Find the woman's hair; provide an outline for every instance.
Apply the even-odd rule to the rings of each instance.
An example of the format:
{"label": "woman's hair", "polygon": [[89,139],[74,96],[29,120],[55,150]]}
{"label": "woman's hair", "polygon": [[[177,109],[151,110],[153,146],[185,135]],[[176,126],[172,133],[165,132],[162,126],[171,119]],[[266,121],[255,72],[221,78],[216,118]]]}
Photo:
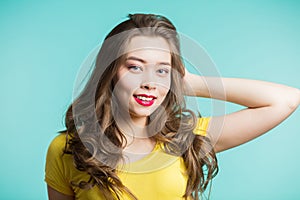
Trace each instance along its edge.
{"label": "woman's hair", "polygon": [[193,197],[193,199],[199,199],[199,192],[202,193],[207,188],[209,181],[218,173],[217,159],[210,142],[207,137],[196,135],[192,132],[196,125],[197,118],[195,114],[186,108],[183,92],[182,83],[185,70],[180,53],[179,37],[173,24],[166,18],[160,15],[146,14],[135,14],[129,15],[129,19],[116,26],[106,37],[97,56],[95,66],[90,78],[80,94],[69,107],[67,111],[65,120],[66,130],[60,132],[66,132],[69,137],[66,144],[65,153],[69,153],[73,155],[74,159],[74,165],[78,170],[86,172],[90,175],[90,179],[79,183],[71,183],[83,189],[87,189],[97,185],[100,189],[106,199],[118,199],[124,192],[133,199],[137,199],[133,194],[121,181],[117,174],[117,166],[123,158],[122,151],[127,142],[125,137],[118,127],[114,116],[118,115],[118,111],[117,104],[113,103],[115,81],[116,75],[121,63],[126,55],[126,47],[132,37],[139,35],[153,37],[163,37],[168,43],[171,50],[171,63],[172,67],[171,76],[171,87],[166,97],[162,103],[163,109],[156,109],[148,118],[149,130],[153,132],[151,139],[164,145],[163,149],[166,153],[183,157],[187,170],[188,180],[184,198]]}

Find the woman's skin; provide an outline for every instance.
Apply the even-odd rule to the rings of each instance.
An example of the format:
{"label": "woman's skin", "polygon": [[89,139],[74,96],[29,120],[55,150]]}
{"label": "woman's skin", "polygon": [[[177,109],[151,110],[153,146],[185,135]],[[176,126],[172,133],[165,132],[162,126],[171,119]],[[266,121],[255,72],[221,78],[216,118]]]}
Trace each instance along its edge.
{"label": "woman's skin", "polygon": [[74,200],[75,198],[73,196],[67,195],[57,191],[48,185],[47,184],[48,198],[50,200]]}
{"label": "woman's skin", "polygon": [[[218,152],[240,145],[257,137],[268,131],[277,125],[289,116],[300,105],[300,90],[298,89],[287,86],[263,81],[233,78],[223,78],[221,79],[224,89],[216,87],[214,87],[217,78],[206,77],[202,77],[189,73],[186,70],[185,81],[193,90],[188,91],[187,94],[192,94],[201,97],[206,97],[224,100],[247,107],[247,108],[224,116],[216,117],[212,117],[208,130],[209,136],[214,146],[215,151]],[[220,123],[224,123],[221,129],[215,127],[220,127]],[[209,88],[205,86],[209,84]],[[213,91],[209,91],[213,88]]]}
{"label": "woman's skin", "polygon": [[[203,77],[190,73],[186,71],[184,79],[186,94],[199,97],[213,98],[235,103],[246,107],[245,109],[229,114],[222,116],[213,116],[208,129],[208,136],[211,140],[216,152],[220,152],[239,145],[251,140],[261,135],[276,126],[291,114],[297,108],[300,103],[300,90],[298,89],[278,84],[254,80],[231,78],[221,78],[223,86],[222,88],[217,87],[216,83],[220,78],[208,77]],[[133,123],[141,128],[146,125],[148,116],[161,104],[167,93],[170,87],[171,59],[170,53],[165,51],[157,50],[157,48],[168,50],[169,48],[167,43],[163,38],[155,37],[138,36],[131,39],[128,49],[137,49],[142,46],[152,46],[153,48],[141,49],[134,51],[129,51],[126,61],[120,67],[117,77],[117,88],[116,93],[119,98],[128,99],[123,103],[129,111]],[[137,160],[151,152],[154,147],[155,143],[146,137],[146,133],[137,131],[134,140],[132,135],[126,135],[129,145],[124,148],[124,153],[128,152],[140,155],[129,157],[129,162]],[[48,186],[48,195],[50,200],[70,200],[74,198],[59,192]],[[152,95],[156,98],[151,106],[143,106],[140,102],[136,100],[136,94],[143,94]],[[126,132],[126,126],[124,128]]]}

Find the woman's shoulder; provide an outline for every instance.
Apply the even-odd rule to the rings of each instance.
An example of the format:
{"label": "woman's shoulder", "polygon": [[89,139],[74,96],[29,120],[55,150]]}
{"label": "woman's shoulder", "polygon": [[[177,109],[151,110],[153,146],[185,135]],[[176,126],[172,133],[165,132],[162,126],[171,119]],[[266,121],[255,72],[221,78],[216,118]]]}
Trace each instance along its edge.
{"label": "woman's shoulder", "polygon": [[55,136],[50,143],[48,148],[47,157],[52,157],[52,158],[56,157],[56,158],[61,156],[65,154],[66,147],[67,143],[67,137],[69,138],[68,134],[65,132],[61,132],[63,133],[59,133],[59,135]]}
{"label": "woman's shoulder", "polygon": [[70,168],[73,164],[73,155],[67,151],[66,152],[66,147],[68,134],[64,133],[60,133],[60,134],[53,138],[48,148],[46,158],[46,174],[57,173],[61,173],[59,172],[55,172],[55,170],[58,171],[64,171],[66,167]]}
{"label": "woman's shoulder", "polygon": [[51,144],[50,142],[49,148],[60,149],[65,147],[67,138],[67,133],[63,132],[61,133],[60,133],[52,139]]}
{"label": "woman's shoulder", "polygon": [[67,140],[66,140],[68,135],[65,133],[60,133],[60,134],[54,137],[51,142],[48,148],[46,159],[45,172],[45,179],[44,179],[49,186],[54,189],[64,194],[72,195],[73,193],[71,187],[69,183],[70,177],[72,177],[72,173],[74,170],[72,156],[69,154],[65,153],[65,148]]}

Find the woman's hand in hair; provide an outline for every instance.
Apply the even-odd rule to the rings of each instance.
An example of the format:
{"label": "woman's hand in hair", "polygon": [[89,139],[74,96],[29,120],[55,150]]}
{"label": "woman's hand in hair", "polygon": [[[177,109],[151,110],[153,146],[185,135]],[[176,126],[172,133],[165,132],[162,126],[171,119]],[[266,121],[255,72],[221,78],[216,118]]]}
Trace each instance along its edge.
{"label": "woman's hand in hair", "polygon": [[245,106],[245,109],[221,116],[213,116],[208,129],[208,135],[214,145],[215,151],[219,152],[239,145],[249,141],[265,133],[276,126],[280,123],[296,110],[300,103],[300,90],[295,88],[279,84],[262,81],[245,79],[233,78],[205,77],[186,72],[184,79],[185,85],[187,95],[211,98],[222,100]]}

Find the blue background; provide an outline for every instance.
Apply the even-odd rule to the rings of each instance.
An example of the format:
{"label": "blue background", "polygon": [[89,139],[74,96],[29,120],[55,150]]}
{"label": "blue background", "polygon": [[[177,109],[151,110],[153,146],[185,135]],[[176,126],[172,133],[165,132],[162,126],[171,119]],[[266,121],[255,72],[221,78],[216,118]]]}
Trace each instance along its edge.
{"label": "blue background", "polygon": [[[51,140],[59,130],[63,129],[63,115],[71,101],[73,84],[80,65],[92,49],[103,41],[104,36],[117,24],[125,19],[127,14],[137,12],[162,14],[168,17],[177,26],[178,30],[194,39],[205,48],[218,67],[222,76],[258,79],[280,83],[300,88],[299,74],[300,68],[300,1],[185,1],[161,1],[157,0],[147,1],[89,1],[53,0],[49,1],[19,0],[12,1],[2,0],[0,4],[0,84],[1,98],[0,111],[1,129],[0,152],[1,160],[0,199],[47,199],[46,185],[43,181],[46,150]],[[300,198],[300,158],[300,128],[299,124],[300,110],[298,109],[291,117],[265,135],[244,145],[219,154],[220,172],[213,182],[211,200],[217,200],[258,200],[279,199],[295,200]],[[226,108],[229,113],[241,108],[229,103]]]}

